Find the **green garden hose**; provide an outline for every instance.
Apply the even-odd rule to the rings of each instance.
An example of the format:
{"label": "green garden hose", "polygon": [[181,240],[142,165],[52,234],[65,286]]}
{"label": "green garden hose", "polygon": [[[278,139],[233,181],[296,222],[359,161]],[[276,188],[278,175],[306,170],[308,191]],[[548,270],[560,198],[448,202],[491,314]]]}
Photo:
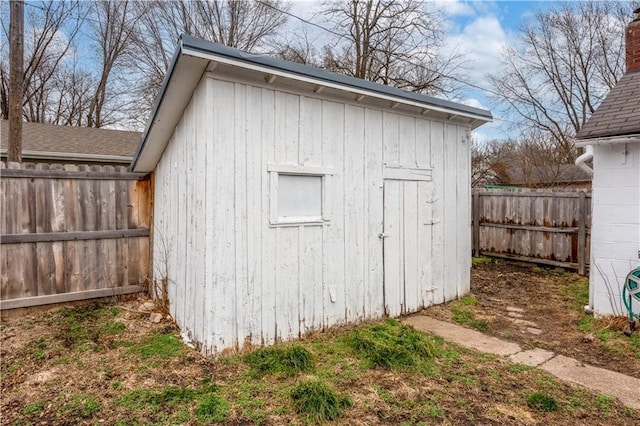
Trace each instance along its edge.
{"label": "green garden hose", "polygon": [[630,330],[624,333],[629,336],[635,331],[635,319],[640,320],[640,313],[633,313],[633,298],[640,302],[640,267],[637,267],[628,274],[625,280],[622,293],[622,297],[625,307],[628,310]]}

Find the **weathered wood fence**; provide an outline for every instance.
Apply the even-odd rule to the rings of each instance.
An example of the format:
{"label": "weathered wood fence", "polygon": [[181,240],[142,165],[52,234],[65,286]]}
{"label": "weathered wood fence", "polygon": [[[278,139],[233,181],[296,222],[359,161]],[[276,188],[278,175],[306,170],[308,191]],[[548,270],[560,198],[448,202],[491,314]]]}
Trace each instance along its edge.
{"label": "weathered wood fence", "polygon": [[485,255],[565,267],[577,270],[580,274],[585,275],[589,264],[591,217],[591,193],[583,191],[567,191],[519,189],[492,189],[490,190],[474,190],[472,196],[472,221],[473,249],[474,255]]}
{"label": "weathered wood fence", "polygon": [[138,292],[144,290],[149,271],[150,181],[143,176],[127,172],[124,167],[33,164],[0,163],[0,199],[2,210],[0,217],[0,310],[20,308]]}

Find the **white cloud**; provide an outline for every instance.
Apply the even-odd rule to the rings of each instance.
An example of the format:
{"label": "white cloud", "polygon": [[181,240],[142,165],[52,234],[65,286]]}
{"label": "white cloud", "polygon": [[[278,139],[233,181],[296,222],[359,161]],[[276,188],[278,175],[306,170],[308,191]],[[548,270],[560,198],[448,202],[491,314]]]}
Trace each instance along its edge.
{"label": "white cloud", "polygon": [[457,51],[466,55],[470,66],[465,79],[474,84],[483,85],[486,73],[493,72],[497,69],[501,52],[508,45],[508,35],[497,18],[492,15],[488,15],[478,17],[462,28],[462,32],[455,34],[450,34],[446,37],[444,46],[445,52]]}
{"label": "white cloud", "polygon": [[445,15],[450,17],[459,16],[472,16],[475,14],[475,10],[471,7],[469,3],[457,0],[437,0],[434,5],[441,10]]}
{"label": "white cloud", "polygon": [[487,109],[487,108],[482,102],[477,99],[473,98],[469,98],[461,101],[461,103],[469,106],[483,109]]}

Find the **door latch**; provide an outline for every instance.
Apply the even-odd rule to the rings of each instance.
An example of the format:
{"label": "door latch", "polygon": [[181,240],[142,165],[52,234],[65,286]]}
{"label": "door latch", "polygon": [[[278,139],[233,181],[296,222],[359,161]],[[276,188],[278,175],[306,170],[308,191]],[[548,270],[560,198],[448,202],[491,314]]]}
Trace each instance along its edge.
{"label": "door latch", "polygon": [[389,237],[389,234],[385,233],[379,233],[378,236],[381,239],[388,237]]}

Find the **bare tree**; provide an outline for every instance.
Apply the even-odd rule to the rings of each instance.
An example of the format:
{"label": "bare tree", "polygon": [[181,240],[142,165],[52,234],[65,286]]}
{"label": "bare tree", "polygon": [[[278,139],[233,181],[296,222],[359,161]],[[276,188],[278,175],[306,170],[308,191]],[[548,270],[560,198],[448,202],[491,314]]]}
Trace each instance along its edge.
{"label": "bare tree", "polygon": [[454,73],[462,64],[462,57],[454,52],[447,56],[443,56],[439,49],[442,44],[442,25],[439,13],[428,11],[426,3],[415,0],[345,0],[336,2],[330,1],[325,4],[323,14],[333,26],[332,30],[336,37],[324,49],[324,64],[327,68],[349,75],[409,90],[433,94],[449,93],[456,88],[456,81],[446,77]]}
{"label": "bare tree", "polygon": [[511,47],[502,55],[502,70],[488,76],[498,100],[518,117],[524,127],[543,131],[549,136],[561,162],[572,163],[576,154],[572,146],[572,138],[599,104],[610,88],[614,86],[624,71],[624,29],[632,9],[628,3],[589,1],[580,3],[572,2],[537,13],[531,22],[523,27],[520,34],[521,48]]}
{"label": "bare tree", "polygon": [[275,38],[284,26],[287,16],[281,11],[287,11],[289,7],[286,2],[278,0],[249,1],[235,0],[213,1],[161,1],[137,2],[136,7],[141,18],[138,23],[139,33],[135,41],[135,50],[132,55],[133,63],[145,78],[144,82],[140,87],[139,99],[144,99],[145,110],[149,109],[164,78],[165,72],[169,65],[179,36],[184,33],[247,51],[260,52],[275,45]]}
{"label": "bare tree", "polygon": [[[26,121],[46,121],[47,113],[47,99],[51,96],[50,89],[50,82],[54,77],[61,63],[70,55],[74,45],[74,41],[84,20],[85,15],[83,5],[78,2],[52,0],[31,8],[25,12],[25,36],[23,114]],[[0,78],[4,79],[7,74],[4,70],[0,74]],[[4,61],[0,65],[5,68]],[[4,109],[1,114],[5,116]],[[7,29],[3,27],[5,34]],[[6,85],[3,80],[2,86]]]}
{"label": "bare tree", "polygon": [[135,27],[142,14],[140,11],[133,11],[128,1],[110,1],[94,2],[93,18],[94,40],[99,55],[98,60],[100,75],[86,112],[86,126],[91,127],[100,127],[111,124],[118,120],[117,113],[129,102],[125,94],[129,91],[121,77],[118,82],[112,82],[113,74],[121,66],[126,54],[130,51],[134,34]]}

